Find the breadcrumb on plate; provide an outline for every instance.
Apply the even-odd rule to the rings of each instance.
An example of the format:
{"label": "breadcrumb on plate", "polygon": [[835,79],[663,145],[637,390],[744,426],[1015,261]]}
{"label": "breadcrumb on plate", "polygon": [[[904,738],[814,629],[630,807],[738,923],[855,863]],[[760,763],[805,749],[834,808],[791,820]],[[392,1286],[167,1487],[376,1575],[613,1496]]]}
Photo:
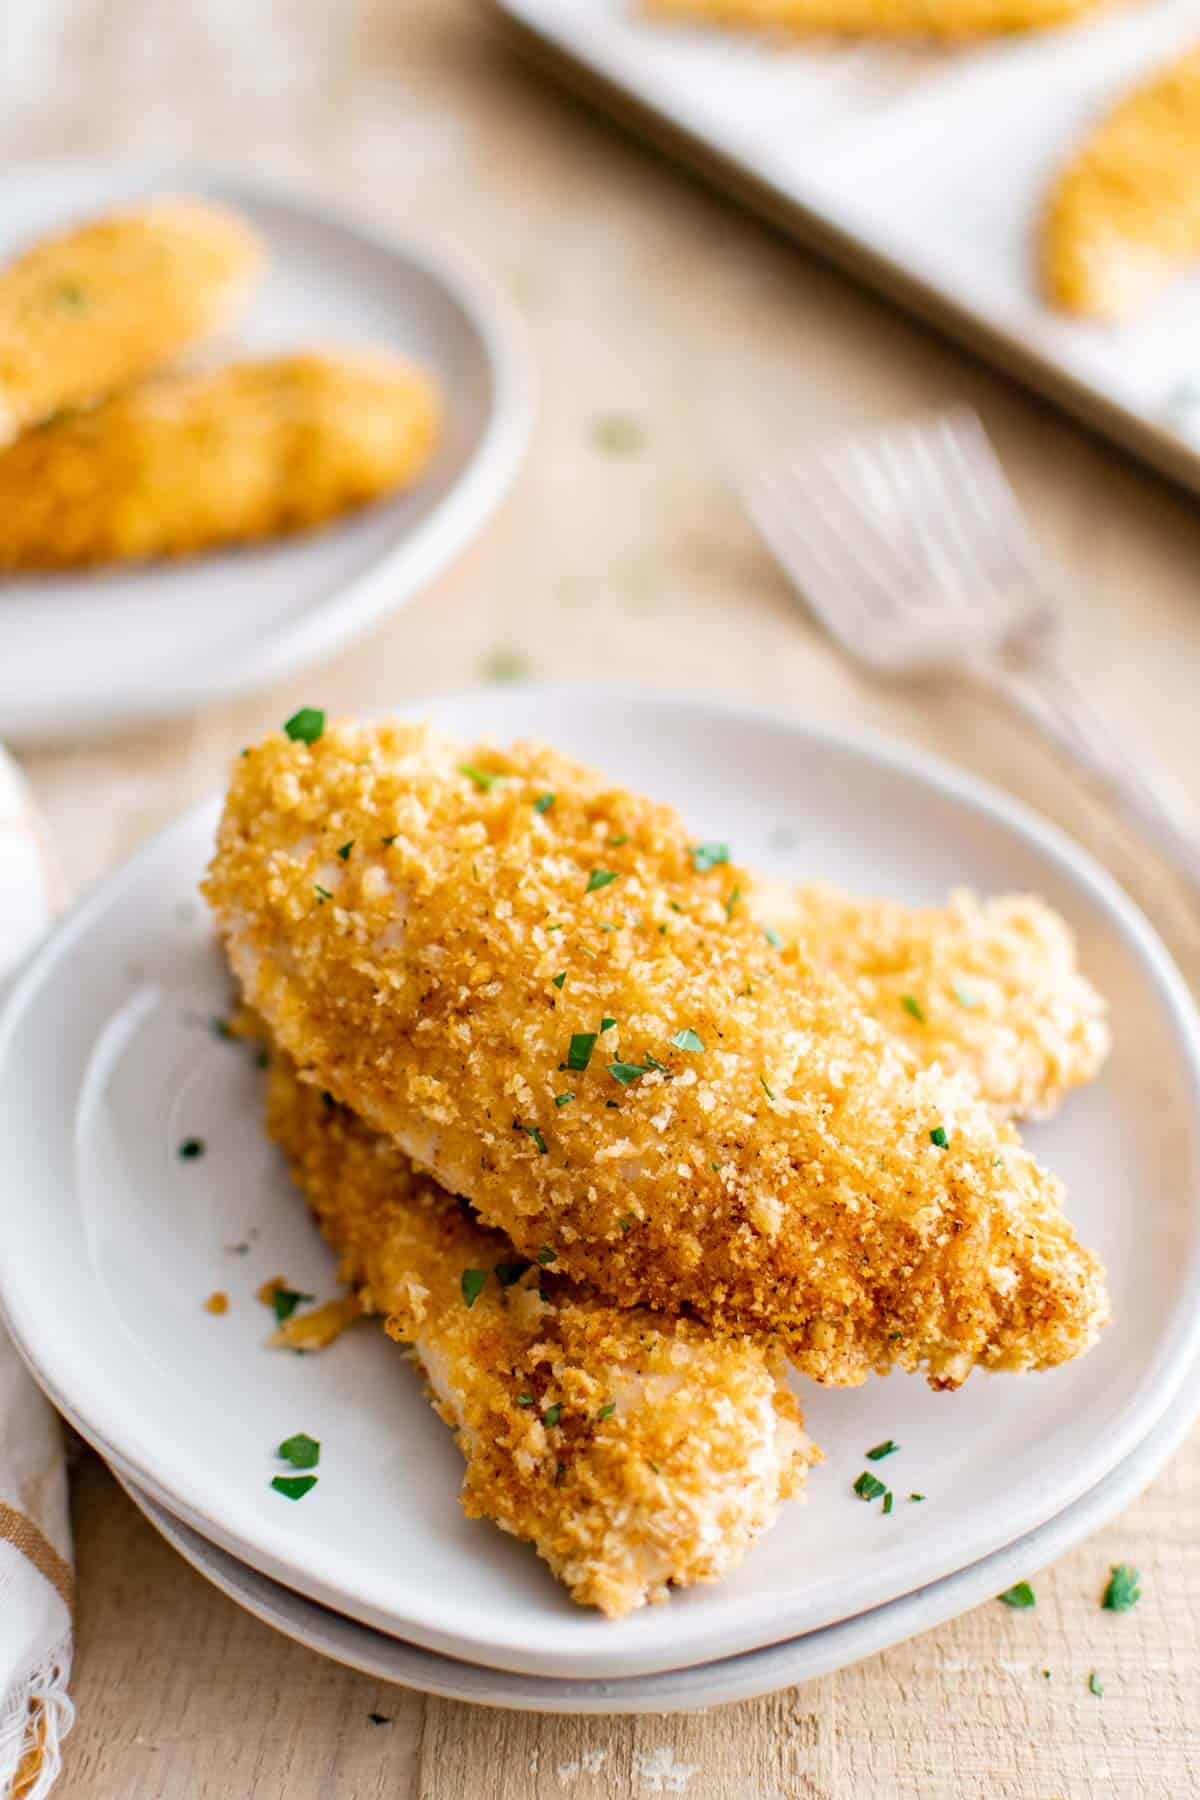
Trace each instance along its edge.
{"label": "breadcrumb on plate", "polygon": [[223,327],[248,299],[260,275],[264,256],[258,237],[244,220],[224,206],[194,198],[168,198],[100,217],[35,243],[0,272],[0,444],[64,409],[85,406],[159,368],[188,347]]}
{"label": "breadcrumb on plate", "polygon": [[533,1544],[577,1602],[616,1617],[665,1596],[668,1587],[713,1581],[733,1569],[802,1484],[808,1463],[817,1459],[778,1361],[748,1339],[718,1338],[696,1322],[613,1308],[538,1263],[519,1260],[505,1237],[478,1224],[465,1206],[415,1171],[403,1153],[298,1076],[293,1063],[276,1051],[267,1080],[267,1121],[363,1309],[386,1315],[389,1334],[415,1348],[440,1415],[454,1431],[465,1460],[464,1509]]}
{"label": "breadcrumb on plate", "polygon": [[562,1271],[621,1305],[693,1312],[720,1330],[777,1337],[797,1366],[818,1380],[856,1384],[874,1370],[924,1367],[933,1386],[958,1386],[976,1365],[1017,1370],[1057,1364],[1088,1349],[1109,1314],[1102,1270],[1062,1215],[1062,1189],[960,1077],[933,1068],[912,1072],[903,1052],[797,944],[774,949],[748,907],[730,901],[753,884],[718,845],[695,845],[676,814],[534,745],[467,747],[424,727],[334,727],[310,745],[276,733],[236,762],[205,889],[245,996],[283,1046],[328,1089],[507,1235],[525,1257],[549,1249]]}
{"label": "breadcrumb on plate", "polygon": [[642,0],[645,11],[653,17],[791,35],[833,35],[894,38],[960,39],[1041,30],[1069,23],[1111,4],[1111,0]]}
{"label": "breadcrumb on plate", "polygon": [[1072,1089],[1093,1079],[1111,1047],[1105,1002],[1078,968],[1075,939],[1067,923],[1041,900],[1031,895],[1007,895],[981,900],[966,890],[955,890],[944,907],[909,907],[890,900],[861,900],[824,885],[763,884],[750,893],[754,915],[784,938],[803,942],[814,960],[845,980],[860,1008],[903,1045],[917,1067],[933,1065],[968,1076],[989,1104],[1005,1115],[1022,1118],[1049,1116]]}
{"label": "breadcrumb on plate", "polygon": [[72,413],[28,433],[0,454],[0,568],[30,570],[168,557],[310,529],[418,479],[434,451],[440,423],[440,401],[432,378],[401,358],[379,352],[332,355],[309,353],[234,365],[209,373],[166,375],[120,394],[89,411]]}
{"label": "breadcrumb on plate", "polygon": [[1047,294],[1056,305],[1075,313],[1116,321],[1137,311],[1185,264],[1200,254],[1200,47],[1160,70],[1121,101],[1084,141],[1058,177],[1049,196],[1042,231],[1043,278]]}

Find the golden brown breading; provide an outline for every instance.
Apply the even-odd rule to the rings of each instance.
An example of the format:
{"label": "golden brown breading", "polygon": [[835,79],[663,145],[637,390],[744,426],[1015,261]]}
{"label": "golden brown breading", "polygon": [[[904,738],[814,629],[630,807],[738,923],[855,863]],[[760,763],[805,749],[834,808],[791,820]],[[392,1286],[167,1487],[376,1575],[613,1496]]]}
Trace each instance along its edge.
{"label": "golden brown breading", "polygon": [[1019,1370],[1060,1362],[1088,1348],[1109,1311],[1102,1271],[1060,1213],[1061,1189],[958,1077],[909,1069],[898,1047],[793,945],[777,951],[733,891],[752,884],[712,846],[693,846],[676,815],[536,747],[468,749],[420,727],[330,729],[312,746],[276,734],[237,761],[206,888],[245,996],[282,1044],[344,1101],[533,1256],[548,1245],[564,1271],[621,1304],[694,1311],[722,1330],[778,1334],[797,1365],[817,1379],[850,1384],[891,1366],[925,1367],[934,1386],[958,1385],[976,1363]]}
{"label": "golden brown breading", "polygon": [[223,326],[250,295],[262,267],[259,238],[240,217],[220,205],[197,199],[163,199],[126,212],[113,213],[34,244],[0,273],[0,444],[60,410],[85,405],[163,365],[183,349]]}
{"label": "golden brown breading", "polygon": [[368,1310],[386,1314],[390,1335],[416,1348],[440,1415],[454,1429],[467,1466],[462,1498],[468,1516],[490,1518],[512,1535],[533,1544],[576,1601],[615,1617],[665,1596],[666,1588],[716,1580],[737,1565],[817,1459],[780,1368],[751,1340],[717,1337],[694,1322],[608,1306],[545,1268],[519,1261],[507,1239],[475,1222],[463,1205],[415,1171],[400,1151],[298,1077],[291,1062],[276,1051],[268,1078],[267,1123],[342,1266]]}
{"label": "golden brown breading", "polygon": [[1110,1041],[1104,1001],[1078,969],[1074,937],[1065,921],[1034,896],[1008,895],[981,901],[965,890],[956,891],[944,907],[912,908],[887,900],[858,900],[822,884],[794,888],[772,883],[751,890],[749,901],[757,918],[783,937],[804,943],[815,960],[847,982],[860,1008],[903,1044],[917,1066],[935,1065],[968,1075],[985,1100],[1004,1115],[1025,1118],[1049,1115],[1071,1089],[1092,1079],[1107,1056]]}
{"label": "golden brown breading", "polygon": [[432,379],[401,358],[376,355],[296,355],[199,374],[165,376],[119,395],[88,412],[70,414],[26,434],[0,455],[0,569],[39,569],[186,554],[221,544],[244,542],[314,527],[418,478],[433,453],[441,408]]}
{"label": "golden brown breading", "polygon": [[882,37],[956,39],[1039,30],[1064,24],[1106,7],[1112,0],[642,0],[646,10],[655,17],[808,37],[821,34]]}
{"label": "golden brown breading", "polygon": [[1081,146],[1057,180],[1048,200],[1042,235],[1043,278],[1048,295],[1060,308],[1106,319],[1124,318],[1148,300],[1184,263],[1200,254],[1200,49],[1194,49],[1122,100]]}

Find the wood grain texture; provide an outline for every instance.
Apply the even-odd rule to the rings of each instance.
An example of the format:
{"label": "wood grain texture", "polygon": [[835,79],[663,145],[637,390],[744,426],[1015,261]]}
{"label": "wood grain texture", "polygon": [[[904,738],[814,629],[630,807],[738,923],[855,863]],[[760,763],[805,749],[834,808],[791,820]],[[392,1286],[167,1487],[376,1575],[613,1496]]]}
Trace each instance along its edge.
{"label": "wood grain texture", "polygon": [[[467,250],[507,285],[528,317],[544,385],[534,451],[510,502],[459,564],[365,643],[254,699],[112,742],[28,756],[26,763],[75,886],[101,876],[147,834],[219,782],[237,747],[305,702],[345,712],[487,678],[497,655],[518,656],[534,676],[634,677],[660,686],[717,688],[918,741],[1011,788],[1096,848],[1152,912],[1195,981],[1200,949],[1160,870],[1036,745],[953,694],[886,692],[865,686],[811,629],[741,516],[727,479],[730,445],[773,428],[832,430],[958,399],[979,407],[1042,537],[1067,572],[1063,594],[1081,659],[1200,798],[1194,675],[1200,660],[1200,523],[1194,505],[812,259],[779,242],[532,82],[492,43],[475,0],[294,0],[268,7],[26,0],[4,16],[15,49],[0,60],[0,153],[232,150],[243,163],[309,184],[385,225]],[[1037,1609],[1019,1614],[991,1602],[956,1623],[805,1689],[691,1718],[576,1720],[510,1715],[424,1700],[328,1664],[274,1635],[207,1586],[155,1537],[93,1457],[75,1478],[80,1620],[75,1726],[61,1800],[625,1800],[660,1794],[707,1800],[1140,1800],[1200,1792],[1200,1439],[1195,1439],[1140,1503],[1037,1581]],[[1120,1559],[1139,1565],[1146,1595],[1135,1612],[1113,1616],[1098,1607],[1107,1567]],[[615,415],[638,423],[638,449],[606,451],[596,424]]]}

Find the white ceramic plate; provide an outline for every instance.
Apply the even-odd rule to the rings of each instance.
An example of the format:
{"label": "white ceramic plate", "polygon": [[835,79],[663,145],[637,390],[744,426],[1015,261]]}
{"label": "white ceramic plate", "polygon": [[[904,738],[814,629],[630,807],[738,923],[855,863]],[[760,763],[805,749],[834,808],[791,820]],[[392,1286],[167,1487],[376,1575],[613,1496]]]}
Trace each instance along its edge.
{"label": "white ceramic plate", "polygon": [[178,563],[0,581],[0,735],[11,740],[73,736],[249,691],[339,648],[429,582],[480,527],[510,484],[527,440],[532,410],[532,370],[522,334],[506,302],[479,276],[424,248],[380,237],[342,216],[239,177],[168,164],[89,162],[27,165],[0,174],[0,261],[43,231],[150,194],[202,193],[239,208],[263,236],[270,256],[267,276],[247,315],[195,360],[213,362],[319,344],[380,344],[413,356],[437,373],[447,402],[447,428],[434,464],[414,490],[319,531],[269,545],[219,552]]}
{"label": "white ceramic plate", "polygon": [[1154,1431],[1093,1490],[1033,1532],[954,1575],[849,1620],[761,1650],[664,1674],[603,1681],[567,1680],[511,1674],[459,1661],[401,1642],[303,1598],[216,1547],[156,1503],[116,1467],[117,1478],[152,1525],[201,1574],[256,1617],[317,1652],[382,1679],[446,1698],[514,1709],[570,1714],[669,1713],[746,1700],[828,1674],[946,1622],[1044,1567],[1108,1523],[1146,1487],[1187,1436],[1200,1404],[1200,1369],[1193,1367],[1183,1390]]}
{"label": "white ceramic plate", "polygon": [[[698,834],[726,837],[750,863],[926,901],[957,883],[1039,890],[1077,926],[1086,965],[1113,1003],[1118,1045],[1104,1077],[1031,1138],[1071,1187],[1073,1216],[1109,1265],[1117,1321],[1087,1359],[1035,1378],[975,1378],[953,1396],[900,1376],[852,1391],[804,1390],[811,1429],[828,1454],[805,1507],[792,1507],[732,1580],[612,1624],[573,1608],[529,1551],[457,1511],[458,1453],[382,1334],[354,1332],[318,1359],[266,1353],[267,1318],[251,1294],[278,1272],[304,1291],[331,1292],[330,1260],[262,1137],[253,1060],[203,1027],[228,991],[194,887],[212,840],[215,801],[159,837],[60,926],[18,986],[0,1031],[0,1127],[7,1177],[0,1199],[0,1294],[12,1333],[50,1394],[84,1433],[111,1449],[141,1487],[219,1545],[311,1598],[428,1648],[520,1673],[609,1678],[675,1669],[780,1641],[855,1615],[963,1568],[1038,1526],[1094,1486],[1142,1440],[1173,1401],[1200,1341],[1200,1030],[1181,980],[1142,918],[1081,851],[999,794],[907,751],[848,740],[735,707],[604,687],[480,691],[430,708],[455,730],[545,736],[682,805]],[[269,1490],[272,1446],[299,1429],[323,1440],[320,1487],[298,1505]],[[887,1470],[896,1492],[928,1495],[885,1518],[850,1493],[866,1447],[890,1435],[904,1446]],[[213,1288],[231,1293],[231,1312],[215,1319],[200,1304]],[[193,1134],[209,1146],[203,1159],[180,1161],[176,1147]],[[245,1256],[222,1250],[258,1232]]]}

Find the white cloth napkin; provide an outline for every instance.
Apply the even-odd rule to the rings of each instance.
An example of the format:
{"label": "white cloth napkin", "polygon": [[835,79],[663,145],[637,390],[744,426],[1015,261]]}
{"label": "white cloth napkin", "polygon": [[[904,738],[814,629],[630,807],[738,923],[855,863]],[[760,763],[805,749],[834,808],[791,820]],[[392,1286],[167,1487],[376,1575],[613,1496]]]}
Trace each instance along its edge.
{"label": "white cloth napkin", "polygon": [[[61,1767],[60,1745],[74,1717],[67,1686],[71,1666],[73,1575],[64,1448],[58,1418],[26,1371],[0,1325],[0,1800],[44,1800]],[[23,780],[8,754],[0,747],[0,986],[44,930],[62,901],[61,883]]]}

